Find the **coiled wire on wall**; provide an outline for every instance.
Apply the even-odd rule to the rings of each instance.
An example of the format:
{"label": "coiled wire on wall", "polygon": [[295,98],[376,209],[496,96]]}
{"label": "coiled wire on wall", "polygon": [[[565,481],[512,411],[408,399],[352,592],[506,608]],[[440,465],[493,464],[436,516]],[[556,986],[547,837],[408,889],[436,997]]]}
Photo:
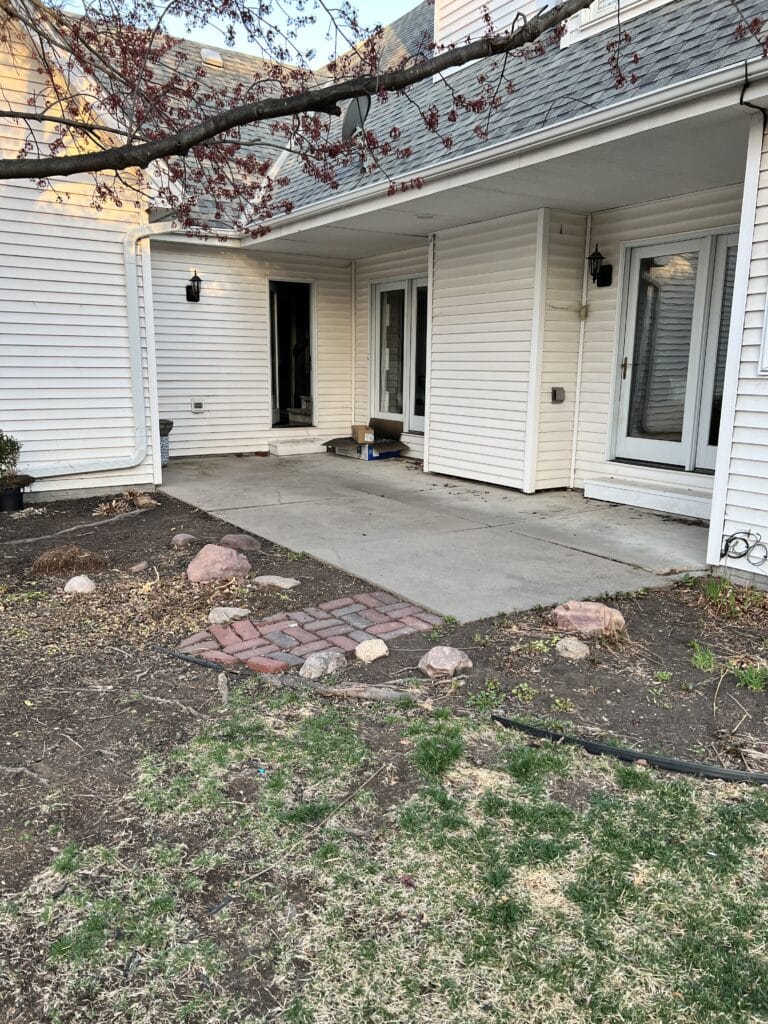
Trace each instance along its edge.
{"label": "coiled wire on wall", "polygon": [[768,545],[763,542],[760,534],[746,530],[735,532],[725,538],[721,548],[721,558],[728,558],[733,560],[746,559],[750,566],[757,568],[768,562]]}

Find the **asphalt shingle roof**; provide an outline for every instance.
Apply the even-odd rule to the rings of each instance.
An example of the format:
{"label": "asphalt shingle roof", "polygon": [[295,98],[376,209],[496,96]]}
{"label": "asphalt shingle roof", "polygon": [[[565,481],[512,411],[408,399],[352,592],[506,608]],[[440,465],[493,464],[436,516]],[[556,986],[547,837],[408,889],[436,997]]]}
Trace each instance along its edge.
{"label": "asphalt shingle roof", "polygon": [[[625,25],[632,39],[624,45],[626,72],[636,71],[638,82],[617,89],[609,66],[607,45],[617,34],[611,28],[561,49],[558,45],[550,46],[542,56],[526,59],[510,56],[514,93],[501,92],[501,107],[490,115],[461,114],[457,123],[450,126],[444,118],[451,105],[449,87],[469,95],[476,94],[479,62],[451,73],[447,83],[427,79],[410,90],[411,100],[392,95],[386,103],[374,101],[365,126],[381,137],[395,124],[402,132],[400,144],[410,143],[414,153],[408,158],[382,162],[393,177],[410,177],[423,168],[492,146],[615,104],[666,86],[671,86],[761,55],[754,38],[737,36],[738,15],[732,5],[721,0],[673,0],[667,5],[634,18]],[[386,28],[385,61],[416,49],[433,35],[434,4],[424,2]],[[280,169],[291,180],[282,195],[289,195],[297,210],[330,197],[328,186],[305,175],[294,157],[289,157]],[[338,169],[339,195],[387,178],[382,172],[362,175],[358,165]],[[453,146],[447,150],[438,135],[425,129],[419,112],[434,104],[442,114],[440,129],[452,136]],[[746,18],[766,13],[764,0],[742,0],[740,6]],[[474,129],[487,124],[487,137],[480,138]],[[641,63],[633,66],[630,56],[637,51]],[[484,62],[489,73],[499,58]]]}

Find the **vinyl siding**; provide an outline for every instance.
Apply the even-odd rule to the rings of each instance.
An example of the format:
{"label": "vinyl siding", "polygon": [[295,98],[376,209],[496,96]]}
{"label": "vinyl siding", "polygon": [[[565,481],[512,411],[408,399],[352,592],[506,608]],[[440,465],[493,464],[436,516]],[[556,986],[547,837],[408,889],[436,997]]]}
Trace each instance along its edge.
{"label": "vinyl siding", "polygon": [[[768,290],[768,133],[764,140],[744,329],[731,451],[724,528],[724,536],[742,529],[759,533],[764,539],[768,537],[768,374],[760,372],[760,359]],[[728,563],[734,568],[741,568],[768,577],[768,564],[758,567],[748,566],[741,560]]]}
{"label": "vinyl siding", "polygon": [[613,287],[598,289],[590,281],[582,369],[580,407],[577,429],[575,486],[583,487],[586,480],[611,478],[625,482],[661,482],[688,487],[695,481],[697,487],[708,488],[712,478],[649,466],[620,464],[609,460],[613,423],[613,392],[617,366],[619,318],[618,305],[622,297],[623,268],[620,264],[623,243],[644,241],[693,232],[735,226],[739,221],[742,189],[740,185],[687,195],[661,201],[597,213],[593,217],[592,240],[614,267]]}
{"label": "vinyl siding", "polygon": [[435,241],[430,401],[429,470],[519,488],[523,483],[534,290],[537,214],[532,212],[438,233]]}
{"label": "vinyl siding", "polygon": [[498,32],[511,28],[515,17],[518,12],[529,18],[539,12],[543,6],[539,0],[490,0],[482,5],[473,0],[436,0],[435,31],[437,42],[442,45],[459,45],[465,42],[468,36],[481,37],[489,31],[484,16],[486,10],[492,20],[494,30]]}
{"label": "vinyl siding", "polygon": [[[541,387],[536,470],[536,489],[564,487],[569,486],[575,413],[582,298],[585,267],[584,255],[586,219],[583,215],[553,212],[550,216],[541,376]],[[564,387],[566,400],[561,404],[552,403],[551,392],[554,387]]]}
{"label": "vinyl siding", "polygon": [[[49,492],[151,485],[153,481],[150,421],[150,388],[146,344],[142,345],[144,400],[149,449],[146,459],[135,468],[63,476],[53,475],[79,463],[130,457],[137,443],[133,409],[123,242],[125,233],[143,220],[129,198],[123,208],[92,209],[93,185],[77,178],[57,183],[55,190],[42,191],[26,181],[0,183],[0,366],[0,428],[17,436],[23,445],[20,467],[39,477],[33,491]],[[0,79],[6,105],[23,108],[40,78],[20,47],[15,59],[0,54]],[[0,127],[0,151],[4,157],[17,154],[22,130],[6,120]]]}
{"label": "vinyl siding", "polygon": [[[272,440],[326,439],[349,430],[352,417],[351,271],[349,262],[286,257],[277,262],[264,260],[242,250],[157,242],[151,246],[160,415],[175,421],[170,445],[173,456],[265,451]],[[267,294],[269,278],[313,281],[316,334],[316,364],[315,427],[271,428],[270,336]],[[201,302],[194,304],[186,302],[185,285],[194,267],[202,279]],[[191,412],[192,399],[202,399],[206,411],[199,415]]]}
{"label": "vinyl siding", "polygon": [[[355,333],[354,356],[354,423],[367,423],[374,411],[371,390],[371,355],[374,343],[371,334],[371,318],[372,286],[388,281],[422,277],[426,277],[428,270],[428,253],[425,245],[418,248],[387,254],[357,261],[355,271]],[[423,459],[423,436],[409,434],[404,438],[409,447],[409,457]]]}

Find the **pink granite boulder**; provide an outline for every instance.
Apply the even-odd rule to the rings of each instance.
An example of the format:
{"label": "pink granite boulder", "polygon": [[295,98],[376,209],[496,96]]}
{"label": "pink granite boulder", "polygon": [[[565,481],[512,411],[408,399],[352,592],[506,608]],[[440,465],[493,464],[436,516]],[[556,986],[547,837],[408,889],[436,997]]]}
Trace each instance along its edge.
{"label": "pink granite boulder", "polygon": [[418,666],[421,671],[431,679],[452,678],[461,672],[471,669],[473,665],[472,661],[464,651],[448,646],[437,646],[430,649],[420,660]]}
{"label": "pink granite boulder", "polygon": [[625,629],[625,620],[620,611],[598,602],[571,601],[559,606],[550,613],[550,620],[557,629],[587,636],[616,635]]}
{"label": "pink granite boulder", "polygon": [[230,548],[214,544],[207,544],[198,553],[188,565],[186,574],[189,581],[195,583],[208,582],[247,576],[251,569],[251,565],[245,555]]}

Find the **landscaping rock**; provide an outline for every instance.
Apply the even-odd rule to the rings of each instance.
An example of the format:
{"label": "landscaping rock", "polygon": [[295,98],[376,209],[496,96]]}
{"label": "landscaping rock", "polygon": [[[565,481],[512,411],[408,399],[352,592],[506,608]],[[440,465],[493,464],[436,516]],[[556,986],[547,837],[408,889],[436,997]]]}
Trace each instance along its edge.
{"label": "landscaping rock", "polygon": [[586,659],[590,654],[590,649],[586,644],[574,637],[567,637],[560,640],[555,647],[556,653],[561,657],[567,660],[574,661],[580,661]]}
{"label": "landscaping rock", "polygon": [[570,601],[557,607],[550,614],[550,620],[556,628],[566,631],[578,633],[585,636],[614,635],[624,630],[626,621],[618,610],[597,602]]}
{"label": "landscaping rock", "polygon": [[64,586],[64,592],[69,594],[86,595],[93,593],[96,589],[96,583],[87,576],[81,575],[70,578]]}
{"label": "landscaping rock", "polygon": [[255,538],[247,534],[234,533],[223,536],[218,543],[222,546],[227,547],[246,553],[251,552],[257,552],[261,550],[261,543]]}
{"label": "landscaping rock", "polygon": [[134,574],[140,573],[148,569],[148,561],[141,561],[131,566],[128,571]]}
{"label": "landscaping rock", "polygon": [[271,575],[263,575],[255,578],[254,582],[259,585],[264,586],[272,586],[280,589],[287,590],[291,589],[300,585],[300,580]]}
{"label": "landscaping rock", "polygon": [[418,666],[421,671],[430,678],[434,679],[443,678],[452,678],[459,672],[471,669],[474,665],[466,653],[458,649],[448,646],[436,646],[427,652],[421,659]]}
{"label": "landscaping rock", "polygon": [[177,533],[171,538],[170,545],[174,548],[185,548],[190,546],[196,539],[193,535],[185,533]]}
{"label": "landscaping rock", "polygon": [[249,561],[244,555],[232,549],[213,544],[206,544],[188,565],[186,573],[188,580],[194,583],[206,582],[247,576],[251,569]]}
{"label": "landscaping rock", "polygon": [[233,621],[247,618],[250,613],[249,609],[245,608],[233,607],[219,606],[214,608],[209,612],[208,619],[209,623],[217,625],[225,625]]}
{"label": "landscaping rock", "polygon": [[309,680],[316,680],[343,669],[346,665],[346,658],[339,651],[323,651],[310,654],[307,658],[299,673],[302,678]]}
{"label": "landscaping rock", "polygon": [[364,663],[369,664],[389,654],[389,650],[385,642],[380,639],[371,639],[359,643],[355,649],[356,658]]}

